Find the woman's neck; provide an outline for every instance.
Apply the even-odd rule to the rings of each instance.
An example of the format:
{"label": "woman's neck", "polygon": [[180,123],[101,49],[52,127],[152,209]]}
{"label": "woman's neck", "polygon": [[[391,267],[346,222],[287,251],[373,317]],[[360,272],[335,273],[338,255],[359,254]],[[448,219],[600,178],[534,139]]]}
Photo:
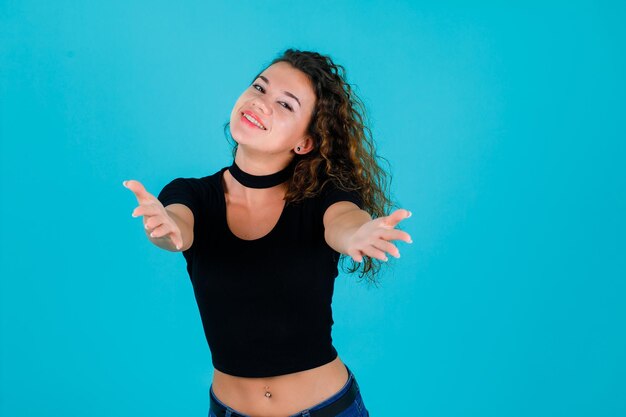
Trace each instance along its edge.
{"label": "woman's neck", "polygon": [[228,169],[231,175],[244,187],[256,189],[265,189],[274,187],[287,182],[293,175],[293,170],[294,166],[291,164],[279,171],[265,175],[254,175],[246,172],[241,169],[236,162],[234,162]]}
{"label": "woman's neck", "polygon": [[243,185],[233,177],[233,176],[228,168],[223,175],[223,187],[229,201],[235,201],[248,206],[257,207],[262,206],[266,204],[275,202],[277,200],[283,200],[287,190],[287,182],[270,188],[251,188]]}
{"label": "woman's neck", "polygon": [[242,148],[238,148],[234,160],[237,166],[244,172],[251,175],[261,176],[274,174],[288,167],[292,161],[292,157],[288,155],[286,157],[278,156],[274,156],[248,155]]}

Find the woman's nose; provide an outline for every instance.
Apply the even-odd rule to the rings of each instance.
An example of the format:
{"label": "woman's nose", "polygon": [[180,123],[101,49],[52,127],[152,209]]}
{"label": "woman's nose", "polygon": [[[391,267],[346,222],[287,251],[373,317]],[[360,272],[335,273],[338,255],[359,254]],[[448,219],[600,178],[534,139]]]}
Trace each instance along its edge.
{"label": "woman's nose", "polygon": [[270,114],[271,112],[271,107],[267,105],[263,99],[264,98],[259,97],[255,97],[252,103],[255,107],[259,108],[262,112],[266,114]]}

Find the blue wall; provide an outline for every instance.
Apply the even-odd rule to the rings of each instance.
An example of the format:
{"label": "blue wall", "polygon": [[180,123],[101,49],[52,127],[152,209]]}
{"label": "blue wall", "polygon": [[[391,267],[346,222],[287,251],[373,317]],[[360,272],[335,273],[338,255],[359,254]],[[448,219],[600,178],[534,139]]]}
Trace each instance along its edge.
{"label": "blue wall", "polygon": [[205,176],[230,163],[230,149],[222,130],[236,99],[254,74],[285,48],[293,46],[327,53],[344,66],[368,107],[379,152],[391,162],[392,190],[400,205],[413,211],[413,217],[401,224],[413,236],[413,245],[399,243],[403,258],[392,261],[380,288],[369,287],[346,274],[336,280],[334,345],[357,376],[372,416],[626,416],[626,116],[625,10],[622,2],[525,2],[509,7],[496,2],[463,2],[285,1],[187,2],[155,1],[0,1],[1,256],[0,413],[4,416],[207,416],[212,366],[182,255],[161,251],[146,240],[139,220],[130,216],[137,202],[121,181],[138,178],[154,193],[176,176]]}

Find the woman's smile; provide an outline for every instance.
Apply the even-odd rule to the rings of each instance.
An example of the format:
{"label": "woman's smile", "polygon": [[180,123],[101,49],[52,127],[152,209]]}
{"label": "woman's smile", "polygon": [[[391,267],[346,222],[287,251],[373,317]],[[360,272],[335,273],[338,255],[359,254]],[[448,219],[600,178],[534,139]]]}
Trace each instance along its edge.
{"label": "woman's smile", "polygon": [[242,120],[246,122],[247,125],[259,128],[263,130],[267,130],[260,120],[255,114],[250,111],[245,111],[243,112],[242,113]]}

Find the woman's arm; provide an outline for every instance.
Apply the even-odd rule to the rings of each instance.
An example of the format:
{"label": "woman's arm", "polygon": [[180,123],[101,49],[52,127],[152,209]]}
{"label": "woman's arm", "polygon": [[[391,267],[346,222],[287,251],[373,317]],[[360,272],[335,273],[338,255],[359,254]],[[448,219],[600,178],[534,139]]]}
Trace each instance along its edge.
{"label": "woman's arm", "polygon": [[410,211],[403,209],[396,210],[388,216],[381,217],[374,219],[365,211],[360,209],[356,204],[346,201],[340,201],[330,206],[326,211],[323,218],[325,230],[325,238],[328,245],[338,252],[351,256],[356,262],[362,262],[364,256],[369,256],[387,262],[386,252],[399,259],[400,253],[396,246],[389,241],[393,240],[402,240],[412,244],[411,236],[405,232],[394,228],[400,221],[411,216]]}

